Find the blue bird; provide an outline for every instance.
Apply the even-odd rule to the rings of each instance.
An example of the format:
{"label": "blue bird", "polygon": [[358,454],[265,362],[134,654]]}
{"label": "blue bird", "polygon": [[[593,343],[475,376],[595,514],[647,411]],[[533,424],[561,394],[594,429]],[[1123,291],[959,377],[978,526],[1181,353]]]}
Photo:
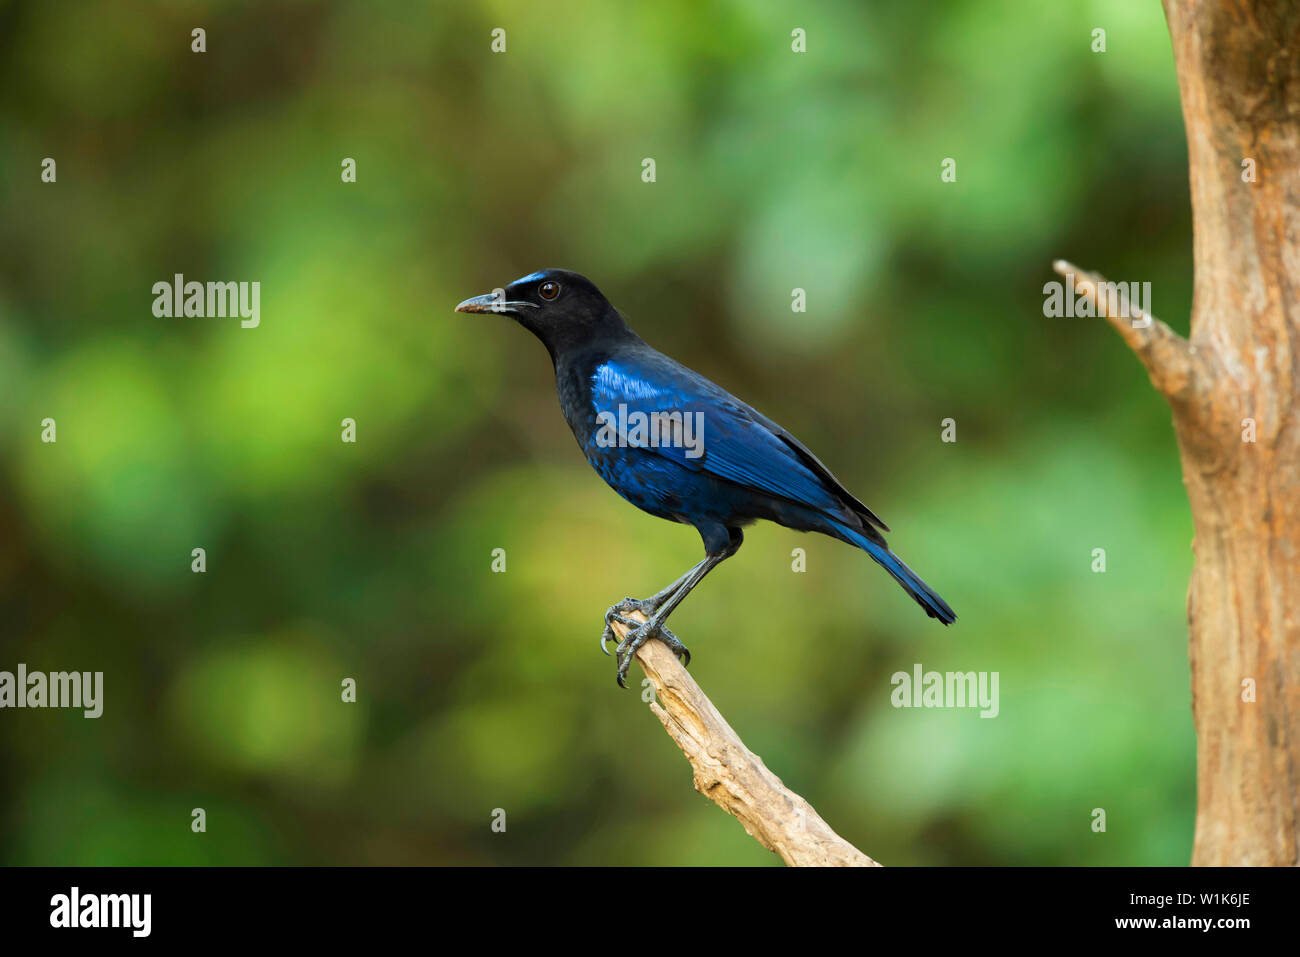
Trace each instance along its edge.
{"label": "blue bird", "polygon": [[[617,621],[630,628],[616,650],[618,685],[623,686],[633,654],[649,639],[657,636],[689,664],[689,651],[664,624],[669,615],[708,573],[742,546],[742,527],[762,518],[795,530],[820,532],[867,551],[928,614],[946,625],[957,619],[949,605],[889,549],[881,533],[890,528],[840,483],[817,457],[785,429],[704,377],[647,345],[589,279],[568,270],[548,269],[522,277],[500,291],[460,302],[457,312],[501,314],[512,318],[542,341],[552,359],[562,411],[591,467],[623,498],[652,515],[696,527],[704,542],[705,558],[664,589],[646,599],[627,599],[607,609],[601,647],[614,636],[610,622]],[[624,616],[634,609],[648,617],[644,623]]]}

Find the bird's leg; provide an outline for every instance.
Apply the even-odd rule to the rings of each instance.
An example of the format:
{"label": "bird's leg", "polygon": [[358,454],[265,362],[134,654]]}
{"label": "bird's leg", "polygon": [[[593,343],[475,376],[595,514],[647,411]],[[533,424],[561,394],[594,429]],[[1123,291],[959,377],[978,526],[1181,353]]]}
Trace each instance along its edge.
{"label": "bird's leg", "polygon": [[703,562],[695,566],[672,583],[651,597],[644,599],[638,599],[627,597],[607,610],[606,617],[607,621],[616,614],[625,614],[630,611],[637,610],[648,616],[654,614],[670,596],[676,592],[690,576]]}
{"label": "bird's leg", "polygon": [[618,663],[616,679],[620,687],[626,687],[625,680],[631,661],[637,650],[653,637],[659,637],[676,653],[684,656],[689,664],[689,653],[677,638],[664,627],[664,622],[675,608],[709,571],[728,556],[731,552],[707,556],[667,590],[668,594],[646,622],[623,618],[621,614],[615,614],[612,619],[628,626],[629,630],[621,643],[617,646],[615,654]]}
{"label": "bird's leg", "polygon": [[607,609],[605,615],[606,629],[602,639],[602,651],[606,642],[613,636],[608,626],[611,621],[617,620],[624,624],[635,626],[641,623],[633,620],[624,620],[623,616],[632,611],[638,611],[650,618],[663,604],[690,576],[704,562],[701,562],[668,586],[649,598],[639,599],[628,597]]}
{"label": "bird's leg", "polygon": [[[675,593],[704,562],[702,561],[661,591],[646,599],[636,599],[628,596],[620,602],[610,607],[605,614],[605,626],[600,640],[601,650],[608,655],[606,644],[615,637],[610,623],[616,621],[631,628],[637,627],[642,623],[637,620],[626,618],[627,613],[636,610],[649,617],[653,616],[670,596]],[[674,653],[685,657],[688,664],[690,654],[673,635],[670,640],[664,639]],[[666,634],[671,637],[671,631]]]}

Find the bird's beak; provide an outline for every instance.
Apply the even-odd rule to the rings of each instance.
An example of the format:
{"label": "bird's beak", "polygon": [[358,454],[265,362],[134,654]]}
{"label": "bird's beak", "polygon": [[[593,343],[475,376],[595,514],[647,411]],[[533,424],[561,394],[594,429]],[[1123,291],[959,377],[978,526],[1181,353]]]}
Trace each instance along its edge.
{"label": "bird's beak", "polygon": [[490,293],[465,300],[456,307],[456,312],[471,313],[490,313],[507,315],[517,319],[524,315],[528,310],[534,310],[538,308],[536,304],[526,300],[520,301],[507,300],[495,293]]}
{"label": "bird's beak", "polygon": [[465,313],[497,313],[506,312],[507,303],[494,294],[491,293],[470,298],[462,302],[456,307],[455,311]]}

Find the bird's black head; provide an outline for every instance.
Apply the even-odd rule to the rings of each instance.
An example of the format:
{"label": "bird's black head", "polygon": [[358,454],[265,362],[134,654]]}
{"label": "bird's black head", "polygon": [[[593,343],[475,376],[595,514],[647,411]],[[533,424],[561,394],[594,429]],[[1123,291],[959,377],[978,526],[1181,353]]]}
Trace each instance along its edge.
{"label": "bird's black head", "polygon": [[456,311],[468,313],[495,313],[510,316],[540,339],[554,358],[564,351],[605,338],[626,336],[630,332],[621,316],[592,282],[578,273],[560,269],[546,269],[523,277],[492,293],[465,300],[456,307]]}

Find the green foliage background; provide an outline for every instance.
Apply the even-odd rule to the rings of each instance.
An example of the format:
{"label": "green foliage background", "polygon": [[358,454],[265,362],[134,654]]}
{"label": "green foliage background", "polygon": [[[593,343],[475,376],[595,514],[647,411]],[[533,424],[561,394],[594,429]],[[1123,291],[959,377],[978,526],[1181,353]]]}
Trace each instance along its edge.
{"label": "green foliage background", "polygon": [[[596,642],[608,603],[659,589],[700,557],[698,536],[627,507],[588,469],[558,413],[544,350],[507,320],[453,314],[454,303],[547,265],[589,274],[647,338],[787,425],[896,530],[890,541],[959,611],[955,628],[937,628],[860,552],[766,525],[673,616],[698,679],[752,748],[846,837],[886,864],[1183,864],[1190,858],[1195,772],[1183,611],[1192,535],[1169,418],[1135,360],[1099,321],[1042,317],[1051,259],[1063,255],[1117,278],[1153,281],[1155,313],[1186,330],[1191,250],[1185,146],[1169,41],[1156,0],[626,3],[0,2],[0,669],[105,671],[104,717],[52,711],[0,711],[0,859],[8,863],[777,864],[691,786],[689,768],[635,693],[619,692]],[[889,676],[918,662],[928,669],[1000,671],[1001,714],[892,709]],[[178,272],[191,279],[261,281],[262,325],[153,317],[151,285]],[[339,703],[341,678],[357,679],[359,703]],[[192,547],[207,548],[208,573],[190,573]],[[357,444],[339,442],[341,418],[357,419]],[[938,441],[943,417],[958,420],[958,443]],[[357,159],[358,183],[340,183],[341,158]],[[208,833],[190,833],[191,808],[207,809]],[[57,184],[39,182],[43,157],[58,160]],[[507,53],[488,52],[492,28],[507,29]],[[792,288],[808,290],[807,314],[790,312]],[[208,53],[189,52],[194,26],[206,28]],[[958,182],[940,183],[942,158],[957,159]],[[58,420],[57,444],[39,441],[44,417]],[[506,548],[507,573],[490,573],[491,549]],[[1108,52],[1090,52],[1092,28],[1107,29]],[[791,573],[792,548],[807,548],[807,573]],[[792,28],[807,30],[808,53],[791,53]],[[641,182],[642,158],[656,158],[658,182]],[[1107,573],[1090,571],[1094,547],[1107,549]],[[492,809],[507,810],[507,833],[490,831]],[[1107,811],[1107,833],[1091,832],[1093,808]]]}

